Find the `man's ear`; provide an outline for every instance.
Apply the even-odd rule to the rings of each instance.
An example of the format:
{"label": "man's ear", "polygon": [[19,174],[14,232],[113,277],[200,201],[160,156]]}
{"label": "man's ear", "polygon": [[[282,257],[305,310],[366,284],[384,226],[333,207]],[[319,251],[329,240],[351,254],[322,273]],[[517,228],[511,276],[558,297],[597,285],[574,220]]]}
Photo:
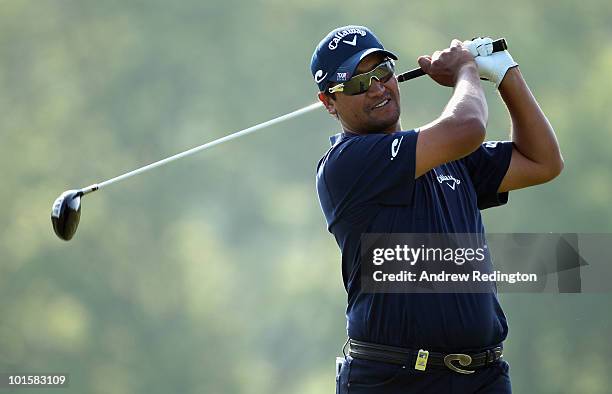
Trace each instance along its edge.
{"label": "man's ear", "polygon": [[329,96],[323,93],[324,92],[319,92],[318,95],[319,100],[321,101],[327,110],[329,114],[335,117],[337,117],[337,113],[334,100]]}

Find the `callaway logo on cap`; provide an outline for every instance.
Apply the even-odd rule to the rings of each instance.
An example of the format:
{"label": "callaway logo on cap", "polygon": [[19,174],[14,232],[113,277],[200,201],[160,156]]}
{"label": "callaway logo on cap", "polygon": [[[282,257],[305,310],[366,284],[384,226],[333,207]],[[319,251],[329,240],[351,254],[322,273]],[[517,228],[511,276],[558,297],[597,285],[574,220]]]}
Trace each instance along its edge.
{"label": "callaway logo on cap", "polygon": [[397,61],[397,56],[391,52],[385,50],[383,46],[376,36],[367,27],[350,25],[335,29],[320,41],[312,56],[311,63],[311,72],[315,82],[318,86],[320,91],[324,91],[329,86],[330,82],[341,82],[349,80],[352,76],[357,66],[362,59],[368,55],[375,52],[381,52],[393,59]]}

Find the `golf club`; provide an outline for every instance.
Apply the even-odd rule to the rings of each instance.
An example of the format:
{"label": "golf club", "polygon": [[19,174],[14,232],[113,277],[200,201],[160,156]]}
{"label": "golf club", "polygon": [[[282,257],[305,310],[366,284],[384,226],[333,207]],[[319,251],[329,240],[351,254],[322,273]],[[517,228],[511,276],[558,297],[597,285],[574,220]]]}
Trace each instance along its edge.
{"label": "golf club", "polygon": [[[101,189],[109,185],[145,172],[220,144],[290,119],[294,118],[322,107],[322,102],[317,102],[289,113],[250,127],[163,159],[110,179],[102,182],[93,184],[84,188],[65,191],[55,200],[52,206],[51,219],[55,234],[62,240],[69,241],[75,235],[80,219],[82,197]],[[422,69],[418,68],[397,75],[398,83],[426,75]],[[493,41],[493,52],[503,51],[508,48],[504,38]]]}

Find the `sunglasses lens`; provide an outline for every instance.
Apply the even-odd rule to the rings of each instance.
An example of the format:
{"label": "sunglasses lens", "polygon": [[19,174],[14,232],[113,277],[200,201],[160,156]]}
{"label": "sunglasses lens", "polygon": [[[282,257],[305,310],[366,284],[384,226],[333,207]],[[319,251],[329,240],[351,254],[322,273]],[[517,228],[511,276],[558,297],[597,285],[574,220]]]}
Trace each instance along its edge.
{"label": "sunglasses lens", "polygon": [[390,61],[386,61],[371,71],[366,73],[355,76],[343,84],[344,86],[343,93],[347,95],[355,95],[365,93],[370,88],[372,79],[375,78],[384,83],[394,74],[394,64]]}

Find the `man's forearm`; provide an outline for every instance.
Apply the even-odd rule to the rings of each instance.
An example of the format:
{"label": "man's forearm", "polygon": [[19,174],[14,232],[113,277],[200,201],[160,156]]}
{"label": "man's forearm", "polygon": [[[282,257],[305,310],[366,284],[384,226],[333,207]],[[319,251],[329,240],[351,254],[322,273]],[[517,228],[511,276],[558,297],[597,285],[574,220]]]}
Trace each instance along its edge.
{"label": "man's forearm", "polygon": [[499,88],[499,92],[509,111],[512,122],[512,140],[517,150],[528,159],[544,167],[551,175],[556,176],[561,170],[563,162],[558,143],[553,128],[544,114],[519,71],[518,67],[514,67],[507,72]]}
{"label": "man's forearm", "polygon": [[435,120],[421,127],[417,143],[415,179],[438,165],[459,159],[468,155],[478,149],[484,140],[486,134],[487,106],[478,75],[477,66],[468,64],[462,67],[456,78],[453,94],[441,115]]}
{"label": "man's forearm", "polygon": [[465,65],[459,73],[452,97],[443,112],[441,117],[451,120],[460,124],[480,123],[485,129],[488,119],[488,108],[485,95],[481,85],[476,65]]}

